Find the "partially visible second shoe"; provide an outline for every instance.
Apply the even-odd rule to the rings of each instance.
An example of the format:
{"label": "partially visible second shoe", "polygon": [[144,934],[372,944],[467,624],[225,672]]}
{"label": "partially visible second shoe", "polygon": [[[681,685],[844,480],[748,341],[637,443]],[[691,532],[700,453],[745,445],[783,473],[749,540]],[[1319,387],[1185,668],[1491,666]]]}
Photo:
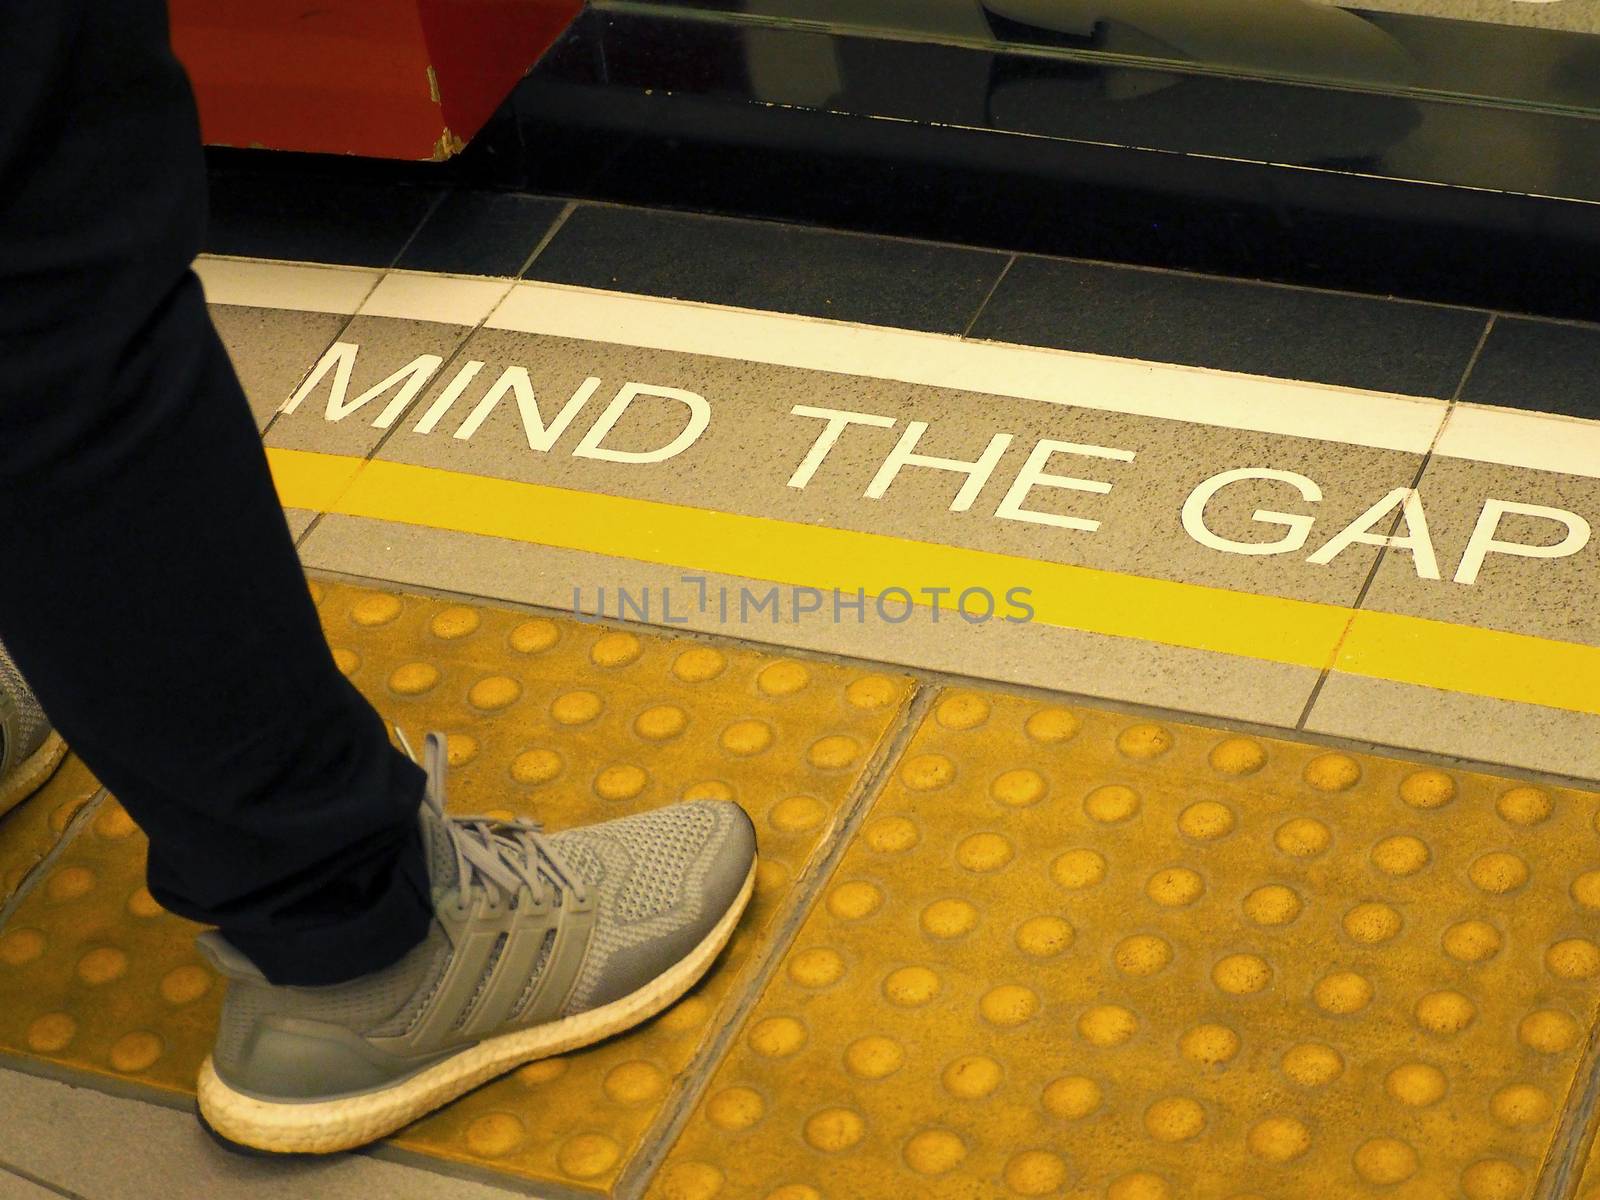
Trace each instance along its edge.
{"label": "partially visible second shoe", "polygon": [[0,816],[6,813],[39,788],[49,778],[64,756],[66,748],[60,736],[55,733],[37,700],[4,646],[0,642]]}

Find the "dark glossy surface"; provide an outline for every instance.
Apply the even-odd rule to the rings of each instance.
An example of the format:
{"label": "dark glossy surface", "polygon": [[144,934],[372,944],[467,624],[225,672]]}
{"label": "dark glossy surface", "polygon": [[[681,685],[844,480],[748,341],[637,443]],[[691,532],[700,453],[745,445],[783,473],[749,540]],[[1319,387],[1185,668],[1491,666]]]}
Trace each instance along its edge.
{"label": "dark glossy surface", "polygon": [[1482,312],[1304,289],[1083,263],[1021,258],[1013,265],[971,331],[974,337],[1433,397],[1453,398],[1488,319]]}
{"label": "dark glossy surface", "polygon": [[518,276],[563,209],[563,201],[509,193],[459,189],[448,193],[422,224],[395,264],[399,268],[452,273],[506,276]]}
{"label": "dark glossy surface", "polygon": [[1600,420],[1600,326],[1571,324],[1503,317],[1497,319],[1463,392],[1463,400],[1506,407],[1559,413]]}
{"label": "dark glossy surface", "polygon": [[976,313],[1006,265],[1006,254],[831,232],[766,222],[730,220],[691,214],[591,205],[575,210],[527,273],[532,279],[945,333],[961,333]]}

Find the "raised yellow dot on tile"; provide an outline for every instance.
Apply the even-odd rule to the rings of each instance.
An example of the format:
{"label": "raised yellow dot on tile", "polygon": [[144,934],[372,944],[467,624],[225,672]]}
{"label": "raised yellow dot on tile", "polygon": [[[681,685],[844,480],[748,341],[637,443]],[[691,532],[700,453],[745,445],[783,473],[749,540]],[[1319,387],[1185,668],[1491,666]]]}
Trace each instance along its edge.
{"label": "raised yellow dot on tile", "polygon": [[1527,882],[1530,873],[1527,864],[1516,854],[1505,851],[1496,851],[1482,855],[1469,867],[1468,875],[1474,885],[1484,892],[1496,895],[1508,893],[1517,889]]}
{"label": "raised yellow dot on tile", "polygon": [[1343,1057],[1334,1049],[1321,1043],[1308,1042],[1289,1047],[1280,1060],[1280,1068],[1291,1081],[1303,1087],[1320,1087],[1339,1077],[1344,1071]]}
{"label": "raised yellow dot on tile", "polygon": [[1472,1164],[1463,1171],[1461,1178],[1462,1191],[1467,1200],[1519,1200],[1524,1194],[1525,1181],[1522,1170],[1508,1161],[1495,1159],[1485,1159]]}
{"label": "raised yellow dot on tile", "polygon": [[1003,1073],[1000,1064],[988,1056],[979,1054],[968,1054],[956,1059],[947,1065],[941,1075],[942,1086],[951,1095],[960,1099],[979,1099],[989,1095],[999,1086]]}
{"label": "raised yellow dot on tile", "polygon": [[458,767],[470,762],[478,754],[479,746],[477,739],[470,735],[458,733],[451,733],[446,736],[446,761],[449,766]]}
{"label": "raised yellow dot on tile", "polygon": [[48,898],[57,901],[65,901],[79,898],[92,890],[96,882],[96,877],[90,869],[80,866],[67,866],[58,869],[50,876],[45,885],[45,891]]}
{"label": "raised yellow dot on tile", "polygon": [[1374,997],[1373,985],[1362,975],[1349,971],[1338,971],[1326,975],[1314,985],[1312,995],[1316,1005],[1325,1012],[1336,1015],[1346,1015],[1364,1010]]}
{"label": "raised yellow dot on tile", "polygon": [[1389,905],[1378,902],[1366,902],[1355,906],[1346,912],[1341,923],[1346,934],[1354,941],[1365,944],[1375,944],[1392,940],[1400,931],[1403,924],[1401,914]]}
{"label": "raised yellow dot on tile", "polygon": [[1118,943],[1113,952],[1113,960],[1119,970],[1125,974],[1141,977],[1155,974],[1169,965],[1173,957],[1173,947],[1164,939],[1156,935],[1141,934],[1128,936]]}
{"label": "raised yellow dot on tile", "polygon": [[827,817],[828,809],[820,800],[808,795],[786,797],[774,804],[768,814],[768,822],[774,829],[784,833],[800,832],[817,827]]}
{"label": "raised yellow dot on tile", "polygon": [[1399,790],[1402,800],[1412,807],[1425,810],[1439,808],[1453,800],[1457,793],[1457,785],[1453,778],[1441,770],[1426,769],[1413,772],[1401,782]]}
{"label": "raised yellow dot on tile", "polygon": [[1298,917],[1303,908],[1302,900],[1293,889],[1281,884],[1269,884],[1256,888],[1243,899],[1242,906],[1247,916],[1257,924],[1265,926],[1279,926],[1291,923]]}
{"label": "raised yellow dot on tile", "polygon": [[1170,750],[1173,744],[1173,738],[1170,732],[1160,725],[1152,723],[1140,723],[1126,728],[1117,737],[1116,744],[1119,751],[1127,757],[1138,760],[1149,760],[1161,756]]}
{"label": "raised yellow dot on tile", "polygon": [[199,965],[190,964],[179,966],[166,973],[159,984],[159,992],[165,1000],[174,1005],[190,1003],[204,995],[210,990],[213,980],[211,972]]}
{"label": "raised yellow dot on tile", "polygon": [[429,627],[434,636],[447,640],[453,640],[468,636],[476,631],[481,623],[481,616],[476,609],[462,605],[453,605],[440,610],[431,620]]}
{"label": "raised yellow dot on tile", "polygon": [[1033,806],[1046,795],[1047,785],[1043,777],[1037,772],[1027,768],[1017,768],[1003,773],[993,780],[989,793],[996,802],[1007,807],[1018,808]]}
{"label": "raised yellow dot on tile", "polygon": [[867,675],[853,681],[844,689],[847,702],[855,708],[871,711],[883,708],[892,702],[900,692],[901,688],[894,680],[882,675]]}
{"label": "raised yellow dot on tile", "polygon": [[978,910],[970,903],[962,899],[946,898],[931,903],[922,910],[919,920],[922,931],[931,938],[948,939],[962,936],[970,932],[978,923]]}
{"label": "raised yellow dot on tile", "polygon": [[698,646],[684,650],[674,658],[671,671],[681,681],[694,683],[705,682],[720,675],[726,667],[726,656],[719,650],[712,647]]}
{"label": "raised yellow dot on tile", "polygon": [[658,1194],[662,1200],[711,1200],[721,1194],[725,1178],[723,1171],[712,1163],[690,1160],[676,1163],[665,1169],[661,1174]]}
{"label": "raised yellow dot on tile", "polygon": [[1353,1154],[1352,1163],[1359,1177],[1366,1182],[1382,1186],[1397,1184],[1411,1178],[1420,1166],[1416,1151],[1406,1142],[1390,1137],[1379,1137],[1366,1140]]}
{"label": "raised yellow dot on tile", "polygon": [[1147,1108],[1144,1117],[1145,1130],[1153,1139],[1163,1142],[1176,1142],[1188,1140],[1199,1135],[1206,1126],[1205,1110],[1198,1102],[1186,1097],[1166,1097],[1156,1101]]}
{"label": "raised yellow dot on tile", "polygon": [[1262,991],[1271,980],[1271,967],[1266,961],[1257,955],[1243,953],[1226,956],[1216,962],[1212,971],[1213,982],[1223,992],[1234,995],[1249,995]]}
{"label": "raised yellow dot on tile", "polygon": [[77,1021],[65,1012],[51,1012],[40,1016],[30,1023],[25,1035],[28,1046],[37,1052],[52,1053],[62,1050],[73,1040],[77,1031]]}
{"label": "raised yellow dot on tile", "polygon": [[161,915],[164,911],[154,899],[146,887],[141,885],[128,897],[127,908],[132,915],[143,918],[148,918]]}
{"label": "raised yellow dot on tile", "polygon": [[342,647],[334,647],[331,652],[336,669],[345,677],[351,677],[359,670],[362,661],[359,655],[353,651]]}
{"label": "raised yellow dot on tile", "polygon": [[94,819],[93,828],[97,836],[109,840],[121,840],[135,833],[138,827],[124,808],[119,804],[109,802]]}
{"label": "raised yellow dot on tile", "polygon": [[1413,1062],[1400,1065],[1389,1072],[1385,1080],[1385,1088],[1389,1095],[1399,1102],[1412,1107],[1426,1107],[1442,1099],[1449,1085],[1443,1072],[1429,1064]]}
{"label": "raised yellow dot on tile", "polygon": [[1093,1045],[1107,1047],[1120,1045],[1128,1041],[1138,1031],[1138,1019],[1132,1011],[1119,1005],[1107,1004],[1091,1007],[1080,1015],[1077,1024],[1078,1032],[1083,1039]]}
{"label": "raised yellow dot on tile", "polygon": [[570,726],[587,723],[599,715],[603,707],[603,702],[600,696],[589,690],[578,690],[563,694],[555,699],[550,706],[550,715],[557,723]]}
{"label": "raised yellow dot on tile", "polygon": [[719,740],[723,749],[732,754],[743,757],[756,755],[769,748],[773,740],[773,730],[763,721],[751,718],[733,722],[723,730]]}
{"label": "raised yellow dot on tile", "polygon": [[1591,870],[1578,875],[1571,884],[1569,892],[1572,898],[1579,906],[1593,910],[1600,910],[1600,870]]}
{"label": "raised yellow dot on tile", "polygon": [[764,1018],[751,1028],[746,1039],[752,1050],[764,1057],[771,1058],[782,1058],[793,1054],[805,1045],[808,1036],[805,1026],[796,1018],[785,1016]]}
{"label": "raised yellow dot on tile", "polygon": [[1042,744],[1057,744],[1071,739],[1079,730],[1081,722],[1073,713],[1066,709],[1057,707],[1048,707],[1037,711],[1030,715],[1023,728],[1030,738]]}
{"label": "raised yellow dot on tile", "polygon": [[508,641],[513,650],[523,654],[538,653],[548,649],[556,643],[560,635],[559,627],[552,621],[541,617],[517,624],[509,634]]}
{"label": "raised yellow dot on tile", "polygon": [[511,777],[518,782],[531,785],[549,781],[561,773],[563,766],[561,757],[553,751],[542,748],[535,748],[520,753],[511,764]]}
{"label": "raised yellow dot on tile", "polygon": [[880,1035],[870,1035],[855,1039],[845,1051],[846,1069],[859,1078],[873,1080],[884,1078],[897,1071],[904,1061],[905,1052],[902,1046],[892,1038]]}
{"label": "raised yellow dot on tile", "polygon": [[885,978],[882,989],[884,995],[890,1002],[903,1007],[916,1007],[928,1003],[938,994],[941,985],[938,975],[927,967],[909,966],[894,970]]}
{"label": "raised yellow dot on tile", "polygon": [[682,799],[687,801],[698,800],[709,800],[730,801],[736,799],[736,793],[730,785],[720,780],[703,780],[687,785],[682,794]]}
{"label": "raised yellow dot on tile", "polygon": [[838,981],[845,974],[845,962],[837,952],[827,947],[813,947],[801,951],[791,958],[788,968],[789,977],[796,983],[808,988],[821,988],[829,986]]}
{"label": "raised yellow dot on tile", "polygon": [[1243,776],[1252,774],[1260,770],[1266,763],[1266,751],[1257,741],[1242,737],[1235,737],[1224,740],[1211,749],[1208,760],[1213,769],[1220,773],[1232,776]]}
{"label": "raised yellow dot on tile", "polygon": [[1329,752],[1318,755],[1308,762],[1303,773],[1304,781],[1318,791],[1333,793],[1348,790],[1360,779],[1361,769],[1356,760],[1342,753]]}
{"label": "raised yellow dot on tile", "polygon": [[43,933],[36,929],[24,928],[10,931],[0,936],[0,961],[9,966],[21,966],[40,958],[46,949],[47,941]]}
{"label": "raised yellow dot on tile", "polygon": [[610,801],[622,801],[637,797],[644,789],[648,781],[648,775],[643,769],[631,764],[619,764],[604,769],[595,777],[594,790],[600,798]]}
{"label": "raised yellow dot on tile", "polygon": [[958,863],[967,870],[979,873],[985,873],[1000,869],[1009,863],[1014,856],[1014,849],[1010,841],[1003,835],[991,832],[979,832],[967,836],[956,847],[955,856]]}
{"label": "raised yellow dot on tile", "polygon": [[1299,858],[1309,858],[1323,853],[1331,843],[1332,835],[1327,826],[1315,818],[1302,817],[1290,819],[1279,826],[1274,835],[1274,844],[1285,854]]}
{"label": "raised yellow dot on tile", "polygon": [[366,627],[371,627],[388,623],[398,617],[402,609],[402,604],[399,598],[393,595],[378,593],[370,593],[363,596],[354,603],[350,610],[351,619],[357,624]]}
{"label": "raised yellow dot on tile", "polygon": [[616,1065],[607,1073],[602,1084],[605,1094],[614,1101],[624,1104],[642,1104],[655,1099],[664,1094],[667,1086],[667,1077],[661,1068],[650,1062],[642,1060],[633,1060]]}
{"label": "raised yellow dot on tile", "polygon": [[1466,1028],[1475,1019],[1476,1009],[1469,998],[1455,991],[1442,990],[1423,995],[1415,1004],[1414,1015],[1419,1025],[1429,1032],[1443,1036],[1453,1035]]}
{"label": "raised yellow dot on tile", "polygon": [[810,746],[807,753],[807,760],[814,767],[827,770],[837,770],[851,765],[859,756],[861,747],[855,739],[846,735],[830,735],[819,739]]}
{"label": "raised yellow dot on tile", "polygon": [[160,1037],[148,1031],[134,1031],[123,1035],[114,1042],[110,1048],[108,1058],[112,1067],[121,1072],[133,1072],[145,1070],[156,1062],[164,1051],[164,1043]]}
{"label": "raised yellow dot on tile", "polygon": [[652,741],[665,741],[680,735],[687,727],[688,717],[683,709],[675,705],[665,704],[652,706],[641,712],[634,722],[634,731],[639,737]]}
{"label": "raised yellow dot on tile", "polygon": [[870,848],[882,853],[900,853],[916,845],[919,840],[919,834],[916,825],[906,817],[893,816],[876,819],[863,829],[863,839]]}
{"label": "raised yellow dot on tile", "polygon": [[440,680],[440,672],[434,665],[424,662],[411,662],[396,668],[389,676],[388,684],[391,690],[401,695],[419,695],[433,688]]}
{"label": "raised yellow dot on tile", "polygon": [[1051,1152],[1040,1150],[1028,1150],[1015,1155],[1008,1162],[1003,1173],[1005,1184],[1013,1194],[1025,1197],[1041,1197],[1057,1193],[1067,1181],[1067,1164],[1062,1158]]}
{"label": "raised yellow dot on tile", "polygon": [[988,719],[991,709],[989,701],[982,696],[969,692],[955,692],[940,701],[935,710],[936,722],[946,728],[959,731],[966,731],[980,726]]}
{"label": "raised yellow dot on tile", "polygon": [[1179,907],[1188,905],[1199,899],[1204,891],[1204,883],[1199,873],[1184,867],[1170,867],[1157,872],[1146,882],[1146,895],[1162,907]]}
{"label": "raised yellow dot on tile", "polygon": [[126,973],[129,962],[127,954],[120,949],[113,947],[99,947],[84,954],[77,963],[76,974],[81,981],[92,986],[100,986],[120,978]]}
{"label": "raised yellow dot on tile", "polygon": [[1505,1126],[1515,1127],[1542,1124],[1552,1116],[1554,1110],[1552,1102],[1544,1092],[1530,1084],[1520,1083],[1506,1086],[1498,1090],[1491,1099],[1491,1111],[1496,1120]]}
{"label": "raised yellow dot on tile", "polygon": [[935,753],[924,753],[909,758],[902,764],[899,774],[904,786],[914,791],[934,790],[947,784],[954,778],[955,765],[948,757]]}
{"label": "raised yellow dot on tile", "polygon": [[704,996],[692,995],[675,1004],[659,1017],[657,1023],[663,1028],[673,1032],[687,1032],[704,1024],[711,1014],[711,1006]]}
{"label": "raised yellow dot on tile", "polygon": [[1048,1113],[1062,1119],[1075,1120],[1085,1117],[1100,1107],[1103,1097],[1101,1088],[1093,1079],[1078,1075],[1057,1078],[1047,1085],[1041,1096],[1041,1104]]}
{"label": "raised yellow dot on tile", "polygon": [[1107,869],[1106,860],[1099,852],[1086,848],[1076,848],[1065,852],[1054,860],[1051,867],[1051,876],[1057,884],[1069,890],[1079,890],[1099,884],[1105,877]]}
{"label": "raised yellow dot on tile", "polygon": [[1216,1066],[1230,1061],[1238,1054],[1241,1044],[1238,1034],[1227,1026],[1216,1024],[1202,1024],[1186,1031],[1179,1039],[1179,1050],[1184,1057],[1201,1065]]}
{"label": "raised yellow dot on tile", "polygon": [[1022,923],[1016,931],[1015,942],[1022,952],[1036,958],[1046,958],[1061,953],[1072,945],[1075,938],[1075,932],[1071,924],[1062,918],[1046,915],[1030,918]]}
{"label": "raised yellow dot on tile", "polygon": [[1173,1193],[1167,1182],[1161,1176],[1141,1170],[1127,1173],[1116,1178],[1107,1188],[1105,1200],[1171,1200]]}
{"label": "raised yellow dot on tile", "polygon": [[789,869],[785,864],[770,858],[761,858],[757,862],[755,887],[758,892],[768,894],[782,888],[789,880]]}
{"label": "raised yellow dot on tile", "polygon": [[750,1128],[760,1121],[765,1112],[765,1104],[760,1094],[749,1087],[736,1086],[723,1089],[708,1100],[706,1107],[707,1118],[714,1125],[726,1131],[738,1131]]}
{"label": "raised yellow dot on tile", "polygon": [[1502,938],[1498,930],[1491,924],[1483,920],[1471,919],[1455,923],[1447,928],[1442,936],[1442,946],[1450,957],[1463,962],[1483,962],[1493,957],[1501,948]]}
{"label": "raised yellow dot on tile", "polygon": [[838,1152],[848,1149],[860,1141],[865,1131],[864,1121],[859,1114],[850,1109],[839,1107],[829,1107],[816,1112],[804,1123],[804,1139],[815,1149],[825,1152]]}
{"label": "raised yellow dot on tile", "polygon": [[536,1061],[517,1069],[513,1074],[517,1081],[527,1086],[536,1086],[553,1081],[565,1074],[568,1068],[568,1059],[556,1057]]}
{"label": "raised yellow dot on tile", "polygon": [[1085,814],[1095,821],[1110,824],[1125,821],[1137,813],[1140,806],[1139,795],[1132,789],[1123,785],[1112,784],[1096,788],[1085,797],[1083,804]]}
{"label": "raised yellow dot on tile", "polygon": [[1247,1146],[1252,1153],[1268,1162],[1281,1163],[1292,1161],[1310,1150],[1312,1139],[1309,1129],[1296,1118],[1288,1116],[1273,1116],[1258,1122],[1247,1133]]}
{"label": "raised yellow dot on tile", "polygon": [[1582,1029],[1568,1013],[1548,1009],[1531,1012],[1518,1023],[1518,1038],[1522,1044],[1540,1053],[1551,1054],[1561,1053],[1571,1048],[1578,1040]]}
{"label": "raised yellow dot on tile", "polygon": [[1550,972],[1559,978],[1572,980],[1590,978],[1600,973],[1600,948],[1590,941],[1580,938],[1571,938],[1556,942],[1546,951],[1545,962]]}
{"label": "raised yellow dot on tile", "polygon": [[775,696],[785,696],[794,694],[804,689],[810,681],[810,672],[802,663],[791,661],[778,661],[770,664],[762,669],[756,680],[758,689],[766,695]]}
{"label": "raised yellow dot on tile", "polygon": [[1003,1028],[1015,1027],[1025,1023],[1037,1013],[1040,1001],[1036,993],[1024,986],[1007,984],[993,987],[980,998],[979,1011],[983,1018],[991,1024]]}
{"label": "raised yellow dot on tile", "polygon": [[637,660],[642,653],[643,645],[636,635],[623,631],[610,631],[601,635],[591,648],[590,659],[594,664],[603,668],[615,668],[628,665]]}
{"label": "raised yellow dot on tile", "polygon": [[763,1200],[824,1200],[822,1194],[808,1185],[800,1184],[785,1184],[770,1192],[765,1196]]}
{"label": "raised yellow dot on tile", "polygon": [[966,1157],[966,1146],[957,1135],[946,1130],[923,1130],[912,1136],[905,1144],[902,1153],[906,1165],[920,1174],[932,1176],[945,1173],[955,1168]]}
{"label": "raised yellow dot on tile", "polygon": [[1227,805],[1214,801],[1200,801],[1186,807],[1177,820],[1178,829],[1186,836],[1201,841],[1211,841],[1225,836],[1233,830],[1236,820],[1232,811]]}
{"label": "raised yellow dot on tile", "polygon": [[581,1133],[566,1140],[561,1146],[557,1155],[557,1163],[561,1170],[570,1176],[581,1179],[595,1178],[604,1174],[616,1164],[620,1157],[620,1148],[614,1140],[604,1134],[594,1133]]}
{"label": "raised yellow dot on tile", "polygon": [[1381,840],[1373,848],[1370,856],[1374,866],[1384,874],[1394,877],[1407,877],[1416,873],[1425,867],[1431,859],[1431,853],[1427,845],[1421,839],[1408,835],[1394,835]]}
{"label": "raised yellow dot on tile", "polygon": [[880,889],[870,882],[855,880],[840,883],[830,891],[827,902],[828,911],[834,916],[843,920],[858,920],[870,916],[882,906],[884,897]]}
{"label": "raised yellow dot on tile", "polygon": [[1513,788],[1504,793],[1496,802],[1496,810],[1503,820],[1516,825],[1528,826],[1540,823],[1549,817],[1553,809],[1552,801],[1547,793],[1537,788],[1524,786]]}
{"label": "raised yellow dot on tile", "polygon": [[521,686],[517,681],[506,676],[489,676],[474,683],[468,694],[469,703],[481,711],[495,711],[506,708],[520,698],[522,690]]}

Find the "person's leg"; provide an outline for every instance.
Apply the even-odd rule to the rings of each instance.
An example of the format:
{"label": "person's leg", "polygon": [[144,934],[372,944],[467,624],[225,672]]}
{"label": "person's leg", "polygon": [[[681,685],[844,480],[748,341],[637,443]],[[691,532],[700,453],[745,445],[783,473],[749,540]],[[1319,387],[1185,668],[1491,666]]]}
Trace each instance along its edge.
{"label": "person's leg", "polygon": [[274,982],[321,983],[351,978],[392,963],[423,938],[432,910],[417,824],[422,772],[391,747],[381,720],[334,668],[279,508],[248,407],[189,270],[204,219],[204,168],[187,78],[169,52],[162,0],[58,0],[8,8],[0,67],[0,633],[58,729],[150,836],[150,890],[164,906],[217,927]]}

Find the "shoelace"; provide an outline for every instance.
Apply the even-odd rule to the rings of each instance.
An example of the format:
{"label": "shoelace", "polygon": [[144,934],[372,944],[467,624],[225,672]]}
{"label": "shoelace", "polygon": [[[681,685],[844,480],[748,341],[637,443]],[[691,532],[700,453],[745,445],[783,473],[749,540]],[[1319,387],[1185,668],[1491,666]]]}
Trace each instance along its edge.
{"label": "shoelace", "polygon": [[[478,815],[452,818],[445,811],[446,742],[442,735],[431,731],[426,737],[421,765],[426,773],[424,799],[447,833],[455,852],[460,895],[466,896],[474,882],[497,887],[512,905],[523,884],[536,896],[550,888],[558,907],[569,892],[578,904],[587,901],[587,887],[551,844],[537,822],[521,819],[504,820]],[[419,762],[403,732],[395,725],[395,732],[403,750],[415,762]]]}

